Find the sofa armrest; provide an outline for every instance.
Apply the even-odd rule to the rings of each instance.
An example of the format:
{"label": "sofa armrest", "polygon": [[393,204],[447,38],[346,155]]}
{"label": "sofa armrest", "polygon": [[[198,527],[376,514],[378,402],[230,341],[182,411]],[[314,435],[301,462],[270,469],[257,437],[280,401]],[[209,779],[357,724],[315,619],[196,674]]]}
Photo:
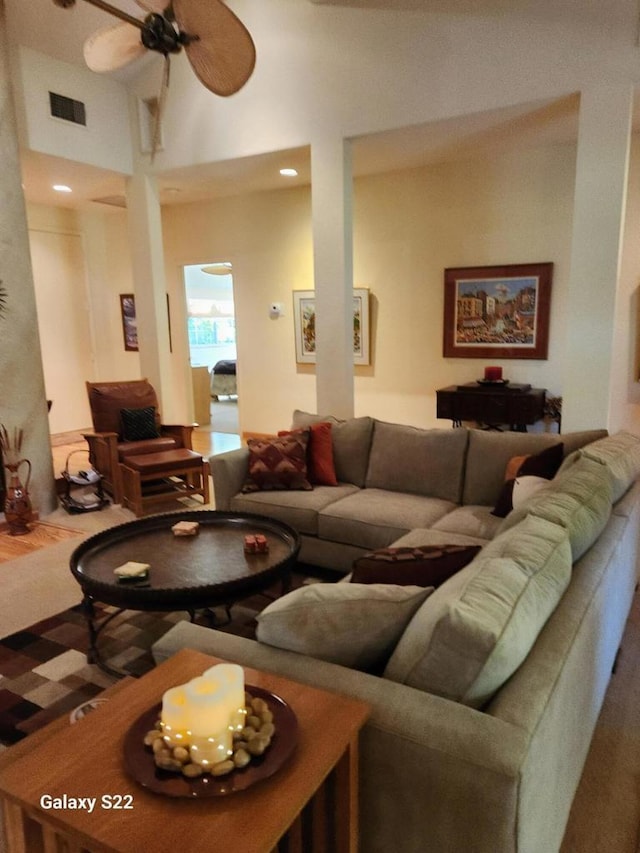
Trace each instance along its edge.
{"label": "sofa armrest", "polygon": [[[158,664],[185,646],[260,670],[273,672],[322,689],[342,693],[369,703],[373,710],[361,736],[360,784],[361,810],[367,819],[361,823],[362,850],[385,850],[398,849],[393,839],[404,838],[403,850],[423,850],[427,838],[429,851],[472,850],[482,851],[515,850],[516,820],[520,781],[519,770],[527,752],[528,733],[511,723],[398,683],[253,641],[182,621],[153,645],[153,656]],[[482,804],[476,816],[472,803]]]}
{"label": "sofa armrest", "polygon": [[229,511],[231,498],[240,492],[247,477],[248,470],[249,452],[248,448],[244,447],[235,450],[211,456],[209,461],[214,491],[216,510]]}

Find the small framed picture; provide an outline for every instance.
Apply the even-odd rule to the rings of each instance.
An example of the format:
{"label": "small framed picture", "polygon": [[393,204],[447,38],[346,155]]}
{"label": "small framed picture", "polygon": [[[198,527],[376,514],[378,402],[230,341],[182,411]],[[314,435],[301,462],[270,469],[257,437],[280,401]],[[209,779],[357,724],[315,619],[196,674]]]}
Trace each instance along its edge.
{"label": "small framed picture", "polygon": [[[316,363],[316,329],[315,290],[294,291],[294,320],[296,351],[296,362],[301,363]],[[370,359],[369,290],[365,288],[358,288],[353,290],[353,330],[354,364],[359,365],[369,365]]]}
{"label": "small framed picture", "polygon": [[138,342],[137,325],[135,303],[135,298],[134,294],[119,294],[124,343],[124,347],[126,351],[139,351]]}
{"label": "small framed picture", "polygon": [[550,304],[553,263],[537,263],[516,265],[445,269],[443,352],[444,357],[522,359],[548,359]]}

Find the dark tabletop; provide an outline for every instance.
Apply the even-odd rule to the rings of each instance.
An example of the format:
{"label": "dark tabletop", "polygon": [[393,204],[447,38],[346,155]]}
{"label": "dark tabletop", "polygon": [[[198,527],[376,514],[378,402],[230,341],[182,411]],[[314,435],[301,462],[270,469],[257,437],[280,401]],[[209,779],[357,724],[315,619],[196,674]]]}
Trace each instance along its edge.
{"label": "dark tabletop", "polygon": [[[205,606],[229,601],[263,588],[287,573],[296,559],[300,544],[297,532],[286,524],[258,515],[196,510],[147,517],[111,528],[87,539],[72,553],[70,563],[71,571],[85,593],[103,602],[147,609],[152,605]],[[151,565],[147,580],[119,580],[113,570],[130,560]],[[262,533],[270,546],[267,554],[247,554],[244,550],[244,536],[255,533]],[[193,536],[175,536],[170,529],[173,525],[182,520],[199,522],[199,532]]]}

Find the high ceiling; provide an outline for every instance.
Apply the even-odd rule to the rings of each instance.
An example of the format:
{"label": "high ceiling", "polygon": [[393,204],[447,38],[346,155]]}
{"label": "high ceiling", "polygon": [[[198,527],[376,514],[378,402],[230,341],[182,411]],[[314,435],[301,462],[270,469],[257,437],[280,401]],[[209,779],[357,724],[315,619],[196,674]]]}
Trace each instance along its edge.
{"label": "high ceiling", "polygon": [[[400,129],[353,140],[354,174],[360,175],[416,166],[496,149],[514,149],[525,141],[531,145],[577,138],[578,98],[569,97],[557,102],[531,105],[464,117],[458,120]],[[160,176],[161,200],[164,204],[174,204],[207,198],[310,183],[310,160],[308,148],[304,148],[173,171]],[[114,20],[102,11],[80,0],[72,9],[62,9],[49,0],[5,0],[10,40],[67,62],[84,65],[82,46],[87,36]],[[98,199],[105,205],[123,205],[125,180],[119,174],[32,152],[23,152],[22,162],[25,197],[31,202],[78,208]],[[399,10],[422,7],[427,0],[339,0],[345,5],[393,8]],[[454,6],[462,12],[470,10],[480,0],[429,0],[429,6]],[[144,14],[135,0],[112,0],[113,5],[138,18]],[[483,5],[498,12],[506,2],[518,5],[518,0],[483,0]],[[72,195],[62,195],[51,190],[52,183],[66,183],[74,187]],[[284,178],[278,173],[281,167],[293,167],[300,173],[294,178]],[[126,69],[113,73],[116,78],[125,82],[131,71]],[[145,0],[152,5],[159,0]],[[314,0],[331,3],[335,0]]]}

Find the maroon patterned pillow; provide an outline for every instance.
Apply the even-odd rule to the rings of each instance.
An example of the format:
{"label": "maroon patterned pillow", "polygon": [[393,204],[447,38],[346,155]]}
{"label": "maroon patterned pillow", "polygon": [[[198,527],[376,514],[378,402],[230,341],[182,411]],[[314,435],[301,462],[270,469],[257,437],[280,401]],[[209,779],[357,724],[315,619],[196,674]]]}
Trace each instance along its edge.
{"label": "maroon patterned pillow", "polygon": [[382,548],[362,556],[354,561],[351,583],[386,583],[399,585],[438,586],[473,560],[481,549],[478,545],[441,545],[412,547],[405,546]]}
{"label": "maroon patterned pillow", "polygon": [[307,473],[307,448],[309,440],[309,430],[303,430],[294,434],[269,438],[248,439],[247,444],[250,451],[248,477],[242,489],[244,493],[266,490],[312,490]]}

